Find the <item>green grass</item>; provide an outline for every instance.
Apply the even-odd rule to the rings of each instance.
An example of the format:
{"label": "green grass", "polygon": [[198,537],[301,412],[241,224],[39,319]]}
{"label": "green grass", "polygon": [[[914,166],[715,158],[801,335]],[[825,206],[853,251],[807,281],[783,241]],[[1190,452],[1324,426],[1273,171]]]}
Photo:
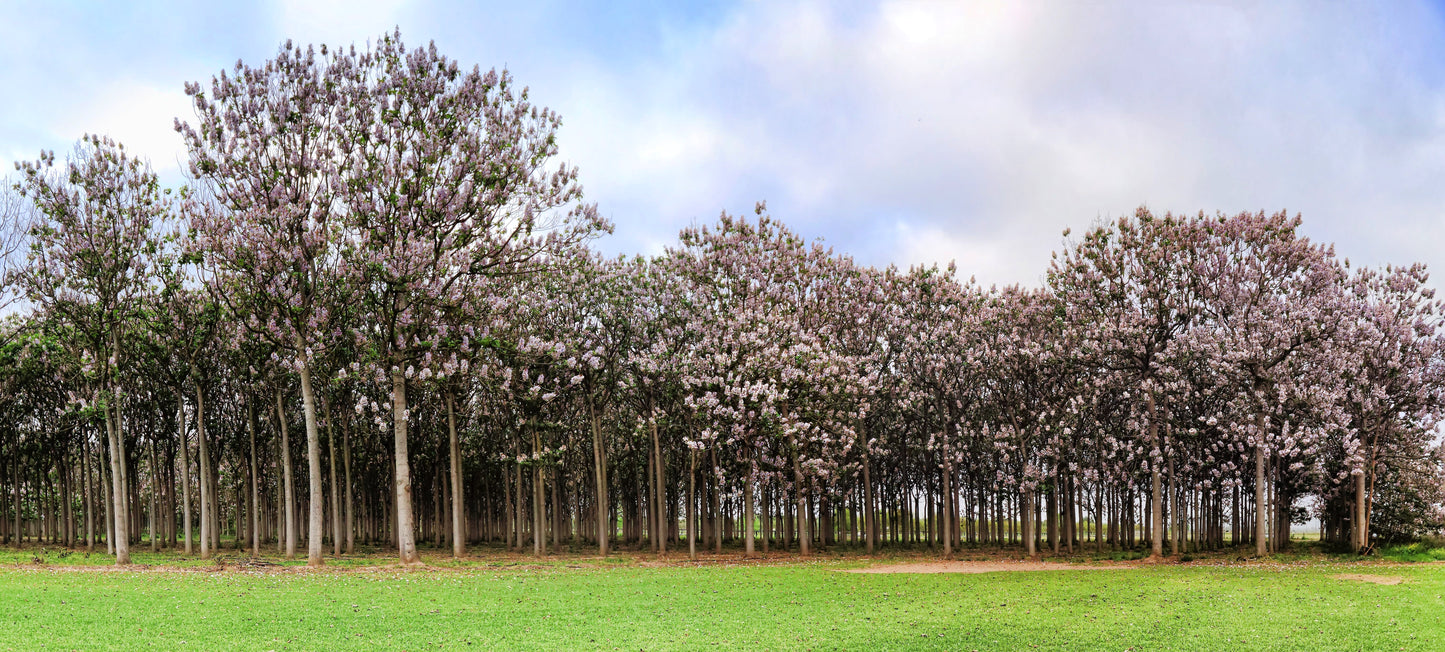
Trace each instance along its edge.
{"label": "green grass", "polygon": [[[521,556],[480,558],[419,571],[386,568],[388,555],[329,560],[332,570],[262,572],[215,568],[216,564],[137,551],[135,560],[196,569],[99,572],[71,566],[106,562],[104,555],[58,557],[48,550],[46,565],[13,565],[38,551],[28,549],[0,560],[0,635],[0,649],[714,649],[1099,649],[1445,650],[1445,565],[1345,564],[1329,560],[1233,564],[1218,561],[1117,570],[947,574],[852,574],[837,571],[872,562],[849,557],[808,562],[649,565],[652,558],[621,556],[615,563],[561,556],[539,565]],[[1340,572],[1403,576],[1405,583],[1389,586],[1334,579]]]}
{"label": "green grass", "polygon": [[1422,562],[1445,561],[1445,547],[1440,547],[1437,542],[1423,541],[1418,543],[1388,547],[1379,551],[1378,556],[1384,559],[1399,562]]}

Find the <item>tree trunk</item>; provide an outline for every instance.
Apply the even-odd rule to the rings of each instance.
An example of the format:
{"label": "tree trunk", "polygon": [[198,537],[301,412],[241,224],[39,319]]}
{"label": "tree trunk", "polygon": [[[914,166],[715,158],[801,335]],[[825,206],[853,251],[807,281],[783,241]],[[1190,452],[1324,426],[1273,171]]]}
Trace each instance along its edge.
{"label": "tree trunk", "polygon": [[878,532],[875,520],[875,500],[873,483],[871,481],[871,461],[867,451],[866,441],[863,456],[863,476],[865,499],[864,511],[865,547],[866,554],[873,555]]}
{"label": "tree trunk", "polygon": [[[318,567],[323,565],[322,544],[324,530],[323,516],[324,500],[322,493],[322,473],[320,457],[320,446],[315,401],[308,362],[304,361],[300,366],[300,376],[307,441],[307,449],[309,492],[308,554],[307,563],[308,567]],[[305,351],[303,344],[298,338],[298,350]]]}
{"label": "tree trunk", "polygon": [[1263,436],[1263,414],[1261,413],[1259,421],[1261,428],[1259,435],[1260,439],[1255,448],[1255,532],[1256,556],[1263,557],[1267,555],[1267,543],[1268,511],[1266,503],[1266,493],[1265,489],[1266,481]]}
{"label": "tree trunk", "polygon": [[1355,492],[1353,523],[1352,533],[1353,537],[1352,546],[1357,554],[1363,554],[1368,544],[1368,532],[1366,524],[1366,508],[1367,504],[1366,489],[1366,479],[1365,474],[1363,470],[1354,476]]}
{"label": "tree trunk", "polygon": [[667,508],[665,504],[665,471],[660,446],[656,415],[651,420],[651,453],[654,460],[655,477],[651,499],[654,504],[654,516],[653,520],[656,524],[657,542],[654,549],[661,554],[666,554],[667,527],[665,527]]}
{"label": "tree trunk", "polygon": [[293,470],[289,440],[289,430],[284,409],[284,401],[282,391],[278,386],[275,393],[277,414],[281,437],[279,444],[281,451],[281,463],[283,467],[284,494],[284,503],[285,555],[287,559],[294,559],[296,555],[296,522],[294,512],[295,499],[294,490]]}
{"label": "tree trunk", "polygon": [[538,428],[530,427],[532,434],[532,445],[536,463],[532,468],[532,515],[533,555],[540,556],[544,554],[545,521],[545,513],[541,459],[540,433]]}
{"label": "tree trunk", "polygon": [[710,447],[709,452],[711,464],[712,490],[710,494],[710,511],[712,515],[713,535],[713,541],[715,549],[715,554],[721,554],[722,550],[723,528],[724,524],[720,506],[719,489],[717,485],[716,474],[718,470],[716,447]]}
{"label": "tree trunk", "polygon": [[743,528],[745,543],[745,557],[752,557],[754,553],[754,536],[753,521],[755,512],[754,493],[755,479],[754,475],[753,464],[749,464],[749,468],[745,476],[745,485],[744,489],[745,497],[745,503],[743,519]]}
{"label": "tree trunk", "polygon": [[1046,502],[1047,518],[1047,535],[1053,555],[1058,555],[1060,551],[1060,534],[1058,490],[1060,484],[1057,469],[1055,469],[1053,484],[1048,489]]}
{"label": "tree trunk", "polygon": [[412,486],[408,454],[408,414],[405,381],[403,374],[398,367],[392,374],[392,389],[395,444],[395,489],[397,541],[399,555],[402,565],[421,565],[415,543],[414,524],[412,510]]}
{"label": "tree trunk", "polygon": [[81,449],[82,455],[82,476],[84,484],[84,497],[85,503],[84,507],[86,548],[87,552],[93,551],[95,542],[94,529],[94,505],[92,479],[91,475],[89,436],[86,428],[82,433]]}
{"label": "tree trunk", "polygon": [[695,560],[697,556],[696,537],[697,536],[695,483],[696,479],[696,450],[689,449],[689,458],[688,503],[686,512],[687,524],[687,533],[689,548],[689,557]]}
{"label": "tree trunk", "polygon": [[181,392],[176,392],[176,419],[181,425],[181,509],[182,521],[181,535],[185,542],[185,555],[192,555],[191,542],[191,444],[186,440],[185,399]]}
{"label": "tree trunk", "polygon": [[523,473],[521,461],[521,444],[520,437],[513,440],[513,450],[518,461],[515,466],[513,481],[514,488],[511,514],[512,518],[512,534],[509,540],[509,547],[514,548],[517,553],[522,552],[523,509],[522,505],[523,499]]}
{"label": "tree trunk", "polygon": [[944,555],[950,557],[953,551],[954,539],[953,516],[955,512],[953,503],[954,497],[952,486],[952,478],[951,461],[946,457],[948,453],[944,451],[945,459],[942,470],[943,480],[942,486],[943,494],[943,500],[941,506],[942,516],[939,529],[942,540]]}
{"label": "tree trunk", "polygon": [[798,458],[798,447],[795,435],[789,431],[789,440],[791,459],[794,475],[796,507],[800,548],[800,555],[807,556],[811,554],[811,538],[810,524],[806,514],[806,507],[808,499],[800,462]]}
{"label": "tree trunk", "polygon": [[[129,542],[129,516],[126,503],[126,493],[124,466],[124,447],[119,426],[119,418],[117,406],[112,405],[112,400],[106,401],[103,413],[110,442],[110,462],[112,479],[113,527],[113,538],[117,565],[130,565]],[[17,501],[17,524],[19,522]]]}
{"label": "tree trunk", "polygon": [[1174,469],[1173,459],[1169,460],[1168,467],[1168,489],[1170,497],[1170,505],[1169,510],[1172,522],[1170,529],[1170,536],[1171,556],[1178,556],[1181,536],[1180,527],[1182,521],[1179,514],[1179,498]]}
{"label": "tree trunk", "polygon": [[454,558],[462,558],[465,554],[464,507],[460,445],[456,425],[453,389],[448,386],[445,393],[449,434],[452,542],[453,554]]}
{"label": "tree trunk", "polygon": [[251,503],[252,507],[250,532],[251,536],[252,556],[260,557],[260,521],[261,504],[259,494],[259,486],[260,478],[257,464],[255,399],[254,395],[248,393],[245,399],[247,403],[247,427],[250,447],[249,464],[251,479]]}
{"label": "tree trunk", "polygon": [[589,392],[587,398],[587,405],[593,438],[594,476],[596,487],[597,542],[600,556],[607,556],[612,526],[609,522],[610,499],[608,493],[606,450],[599,418],[593,398]]}
{"label": "tree trunk", "polygon": [[334,426],[330,409],[330,400],[324,403],[326,427],[329,451],[328,460],[330,484],[330,496],[333,554],[339,556],[342,552],[342,527],[340,501],[342,493],[337,481],[336,456],[337,451],[335,443]]}
{"label": "tree trunk", "polygon": [[212,503],[210,499],[212,488],[210,482],[210,458],[205,426],[205,408],[204,395],[200,380],[193,375],[193,386],[196,396],[196,427],[198,443],[200,504],[201,509],[200,556],[203,560],[210,558],[212,541],[212,521],[211,517]]}
{"label": "tree trunk", "polygon": [[[1151,510],[1150,514],[1151,526],[1151,558],[1158,558],[1163,556],[1163,516],[1161,492],[1162,488],[1161,475],[1158,467],[1158,463],[1151,455],[1150,465],[1151,499]],[[1152,392],[1147,394],[1147,406],[1149,422],[1149,433],[1151,445],[1157,449],[1160,444],[1158,429],[1158,421],[1156,404]]]}
{"label": "tree trunk", "polygon": [[1022,493],[1019,506],[1020,534],[1024,540],[1027,556],[1032,557],[1037,556],[1036,538],[1034,534],[1035,520],[1033,514],[1033,489],[1025,489]]}
{"label": "tree trunk", "polygon": [[551,521],[553,550],[556,554],[561,554],[561,535],[562,515],[560,492],[560,486],[562,482],[560,465],[552,467],[550,488],[552,513]]}
{"label": "tree trunk", "polygon": [[345,554],[354,554],[354,536],[355,532],[351,464],[351,448],[349,440],[349,422],[343,409],[342,423],[343,441],[343,456],[345,488]]}
{"label": "tree trunk", "polygon": [[149,457],[151,468],[151,480],[149,504],[148,525],[151,552],[156,552],[158,548],[157,521],[156,514],[158,506],[157,492],[159,485],[159,475],[155,451],[155,444],[153,439],[148,442]]}
{"label": "tree trunk", "polygon": [[[113,476],[113,470],[109,476],[104,468],[106,463],[104,446],[100,446],[98,452],[101,457],[97,471],[104,494],[107,554],[115,554],[115,513],[114,482],[106,479]],[[17,536],[17,547],[19,532],[19,483],[17,474],[15,497]],[[16,471],[18,475],[18,462],[17,461]],[[107,430],[107,440],[109,435]]]}

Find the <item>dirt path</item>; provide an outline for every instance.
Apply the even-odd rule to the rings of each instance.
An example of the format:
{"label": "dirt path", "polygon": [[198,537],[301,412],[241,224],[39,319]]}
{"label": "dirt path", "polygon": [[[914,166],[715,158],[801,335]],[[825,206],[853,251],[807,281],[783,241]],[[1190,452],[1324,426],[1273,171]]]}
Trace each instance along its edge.
{"label": "dirt path", "polygon": [[1364,582],[1383,585],[1398,585],[1405,581],[1403,577],[1365,574],[1339,574],[1332,577],[1337,580]]}
{"label": "dirt path", "polygon": [[971,573],[1046,571],[1113,570],[1137,568],[1136,564],[1121,564],[1095,565],[1029,561],[1010,562],[1006,561],[945,561],[941,562],[909,563],[881,565],[858,569],[850,569],[843,572],[870,574],[921,573],[925,574],[940,573]]}

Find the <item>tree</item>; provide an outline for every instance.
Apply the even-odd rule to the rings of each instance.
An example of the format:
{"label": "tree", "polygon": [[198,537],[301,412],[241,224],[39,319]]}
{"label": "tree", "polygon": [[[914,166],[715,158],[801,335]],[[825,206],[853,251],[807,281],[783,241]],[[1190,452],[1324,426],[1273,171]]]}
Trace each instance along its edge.
{"label": "tree", "polygon": [[1430,458],[1428,451],[1438,420],[1434,408],[1442,403],[1442,341],[1440,334],[1441,307],[1432,288],[1427,287],[1428,275],[1422,264],[1407,267],[1359,270],[1349,282],[1355,304],[1350,311],[1360,318],[1345,321],[1341,333],[1351,354],[1340,383],[1347,393],[1346,408],[1350,414],[1352,435],[1344,438],[1348,473],[1353,482],[1352,549],[1364,552],[1370,545],[1371,506],[1379,468],[1386,459],[1393,469],[1409,469]]}
{"label": "tree", "polygon": [[143,160],[128,155],[122,146],[106,137],[88,136],[81,140],[62,168],[57,168],[53,152],[44,153],[39,160],[21,164],[23,193],[37,206],[42,218],[33,225],[30,263],[21,280],[29,298],[71,324],[99,381],[93,401],[101,406],[110,450],[116,561],[118,565],[130,564],[125,453],[123,432],[121,381],[128,365],[121,343],[122,332],[134,318],[149,290],[150,258],[158,247],[151,229],[168,210],[169,203],[155,175]]}
{"label": "tree", "polygon": [[[1315,244],[1297,233],[1301,220],[1282,212],[1268,215],[1262,212],[1215,218],[1200,226],[1204,239],[1194,245],[1199,254],[1197,274],[1205,314],[1220,333],[1216,349],[1219,362],[1243,376],[1253,402],[1254,424],[1250,424],[1249,443],[1255,454],[1255,506],[1257,515],[1255,537],[1257,556],[1268,554],[1267,489],[1266,467],[1272,454],[1290,448],[1284,422],[1270,415],[1280,416],[1284,386],[1292,385],[1299,368],[1286,364],[1312,352],[1322,353],[1346,314],[1342,288],[1343,270],[1333,258],[1333,248]],[[1275,512],[1287,515],[1287,508]]]}
{"label": "tree", "polygon": [[1163,536],[1161,478],[1162,443],[1157,398],[1161,360],[1169,353],[1170,346],[1185,334],[1200,309],[1195,277],[1196,225],[1193,220],[1168,214],[1159,219],[1143,207],[1131,218],[1120,218],[1111,228],[1100,226],[1090,231],[1061,257],[1056,255],[1048,273],[1048,283],[1065,308],[1064,319],[1079,349],[1103,368],[1126,375],[1143,395],[1147,414],[1145,440],[1151,449],[1147,466],[1150,474],[1152,523],[1150,529],[1153,557],[1162,555]]}
{"label": "tree", "polygon": [[336,283],[338,237],[334,220],[339,211],[344,153],[340,145],[356,122],[345,112],[342,89],[356,86],[358,57],[297,46],[288,41],[273,59],[253,68],[238,61],[231,75],[223,71],[211,80],[209,96],[199,83],[186,84],[197,114],[196,126],[177,120],[174,128],[183,135],[190,154],[189,171],[219,203],[215,210],[192,211],[191,225],[210,272],[221,286],[218,294],[233,312],[250,315],[245,326],[287,355],[283,362],[299,376],[306,427],[309,488],[308,566],[322,565],[322,509],[320,453],[316,401],[312,383],[313,364],[335,343],[329,325],[329,308],[321,299],[326,285]]}
{"label": "tree", "polygon": [[447,334],[438,313],[465,300],[468,277],[522,277],[565,261],[573,247],[610,228],[591,205],[579,203],[583,193],[574,168],[546,169],[556,150],[555,132],[561,121],[552,111],[531,105],[525,88],[517,92],[508,73],[465,71],[431,46],[408,51],[397,32],[384,37],[358,61],[365,72],[346,87],[349,122],[339,154],[354,164],[345,171],[349,270],[364,293],[376,327],[358,332],[375,353],[373,371],[391,383],[395,444],[397,525],[403,564],[419,564],[414,542],[408,450],[407,376],[419,365],[441,364],[429,354]]}

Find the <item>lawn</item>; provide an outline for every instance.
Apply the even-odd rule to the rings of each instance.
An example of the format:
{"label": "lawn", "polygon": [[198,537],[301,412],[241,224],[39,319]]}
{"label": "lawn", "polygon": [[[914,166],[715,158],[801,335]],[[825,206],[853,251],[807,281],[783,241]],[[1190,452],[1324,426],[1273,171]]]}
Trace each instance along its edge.
{"label": "lawn", "polygon": [[[217,567],[212,561],[186,568],[115,571],[84,567],[81,553],[60,557],[52,551],[39,566],[23,552],[0,560],[0,649],[570,649],[757,649],[1124,650],[1128,649],[1445,650],[1445,565],[1347,564],[1325,558],[1274,563],[1239,563],[1222,560],[1121,569],[959,574],[859,574],[840,572],[874,562],[847,557],[805,562],[731,562],[654,564],[645,557],[623,557],[604,563],[582,557],[564,557],[539,565],[520,557],[412,570],[385,567],[382,557],[366,557],[319,572],[290,568]],[[1401,577],[1400,585],[1383,585],[1335,578],[1348,573]]]}

